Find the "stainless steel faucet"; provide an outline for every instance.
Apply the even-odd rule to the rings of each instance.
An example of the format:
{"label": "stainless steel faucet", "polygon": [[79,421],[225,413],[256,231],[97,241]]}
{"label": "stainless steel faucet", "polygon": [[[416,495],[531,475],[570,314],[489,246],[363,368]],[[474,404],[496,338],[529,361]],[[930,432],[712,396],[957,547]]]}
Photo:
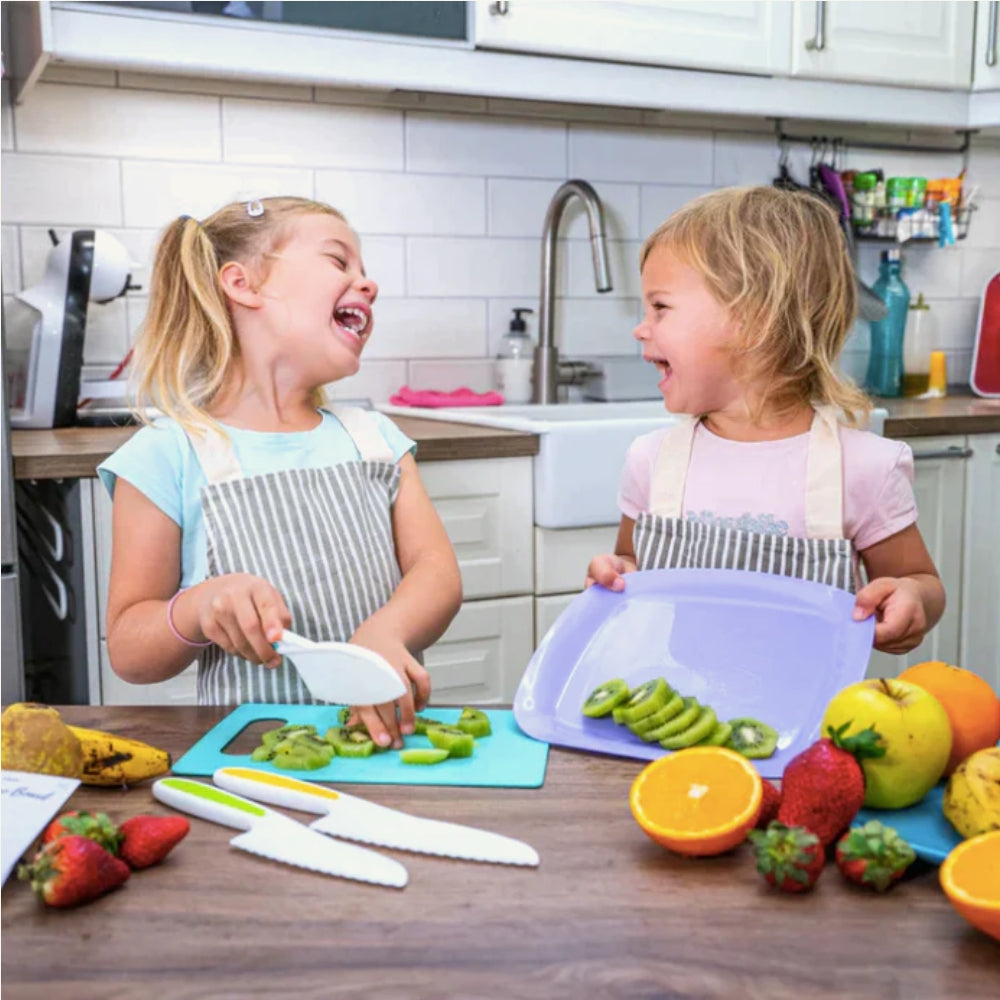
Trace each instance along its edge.
{"label": "stainless steel faucet", "polygon": [[602,205],[599,197],[590,183],[577,179],[567,181],[558,188],[549,204],[544,222],[541,267],[541,290],[539,314],[539,342],[534,352],[533,393],[535,403],[555,403],[557,399],[559,385],[579,382],[589,372],[589,366],[581,362],[560,362],[554,341],[555,263],[559,224],[569,201],[577,196],[583,203],[587,213],[597,292],[603,293],[612,290],[612,284],[608,264]]}

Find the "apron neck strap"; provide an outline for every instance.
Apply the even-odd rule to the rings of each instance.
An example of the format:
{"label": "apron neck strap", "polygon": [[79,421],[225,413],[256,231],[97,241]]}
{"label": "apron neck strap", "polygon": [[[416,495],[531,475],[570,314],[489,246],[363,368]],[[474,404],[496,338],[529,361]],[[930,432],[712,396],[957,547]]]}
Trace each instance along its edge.
{"label": "apron neck strap", "polygon": [[[824,406],[816,409],[810,431],[807,456],[805,510],[806,535],[810,538],[843,538],[843,478],[841,449],[836,410]],[[665,431],[654,466],[650,494],[650,514],[671,519],[681,517],[687,476],[695,434],[700,418],[686,416]]]}
{"label": "apron neck strap", "polygon": [[352,439],[359,452],[361,460],[371,462],[381,461],[394,462],[394,456],[391,449],[379,429],[372,413],[361,408],[335,405],[328,408],[341,423]]}
{"label": "apron neck strap", "polygon": [[244,477],[243,472],[229,438],[214,428],[206,428],[203,434],[188,433],[187,437],[195,453],[207,481],[211,485]]}

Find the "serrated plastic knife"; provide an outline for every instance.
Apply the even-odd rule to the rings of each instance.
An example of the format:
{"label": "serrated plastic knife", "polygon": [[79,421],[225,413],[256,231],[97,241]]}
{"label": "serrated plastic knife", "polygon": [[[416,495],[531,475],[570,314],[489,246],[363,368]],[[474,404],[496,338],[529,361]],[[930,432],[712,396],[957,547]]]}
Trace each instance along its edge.
{"label": "serrated plastic knife", "polygon": [[389,848],[475,861],[528,866],[538,866],[538,853],[524,842],[492,832],[453,823],[418,817],[337,791],[324,785],[248,768],[224,767],[214,771],[213,780],[218,786],[252,799],[304,812],[324,814],[308,828],[322,833]]}
{"label": "serrated plastic knife", "polygon": [[395,860],[358,846],[330,840],[289,817],[214,786],[182,778],[168,777],[156,781],[151,788],[154,797],[169,806],[206,820],[246,831],[230,840],[230,846],[271,859],[325,874],[403,889],[408,880],[407,870]]}

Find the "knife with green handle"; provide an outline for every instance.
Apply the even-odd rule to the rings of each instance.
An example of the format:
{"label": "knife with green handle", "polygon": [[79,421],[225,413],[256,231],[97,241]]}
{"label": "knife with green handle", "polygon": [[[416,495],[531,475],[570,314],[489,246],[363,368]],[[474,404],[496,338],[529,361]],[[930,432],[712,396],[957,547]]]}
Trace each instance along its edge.
{"label": "knife with green handle", "polygon": [[361,799],[319,784],[265,771],[241,767],[222,767],[213,772],[213,781],[220,787],[256,800],[300,811],[323,814],[309,826],[309,830],[389,848],[476,861],[528,866],[538,866],[538,853],[526,843],[503,835],[467,826],[419,817]]}
{"label": "knife with green handle", "polygon": [[408,880],[407,870],[395,860],[358,846],[336,842],[320,835],[289,817],[215,786],[177,777],[169,777],[157,780],[152,787],[154,797],[169,806],[206,820],[245,831],[229,841],[231,846],[271,859],[325,874],[399,888],[404,888]]}

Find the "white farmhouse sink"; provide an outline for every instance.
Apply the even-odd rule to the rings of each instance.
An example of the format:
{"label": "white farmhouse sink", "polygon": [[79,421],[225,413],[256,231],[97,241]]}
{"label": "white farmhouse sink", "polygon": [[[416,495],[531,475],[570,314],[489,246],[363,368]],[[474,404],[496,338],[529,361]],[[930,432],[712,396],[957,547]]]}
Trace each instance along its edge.
{"label": "white farmhouse sink", "polygon": [[[568,528],[615,524],[621,519],[617,503],[620,476],[628,447],[636,437],[675,422],[678,418],[666,411],[661,400],[640,402],[503,405],[496,407],[476,407],[428,409],[388,405],[377,406],[382,413],[426,419],[473,424],[534,433],[540,437],[540,451],[533,461],[534,501],[534,524],[546,528]],[[873,410],[869,429],[881,434],[887,410]]]}

